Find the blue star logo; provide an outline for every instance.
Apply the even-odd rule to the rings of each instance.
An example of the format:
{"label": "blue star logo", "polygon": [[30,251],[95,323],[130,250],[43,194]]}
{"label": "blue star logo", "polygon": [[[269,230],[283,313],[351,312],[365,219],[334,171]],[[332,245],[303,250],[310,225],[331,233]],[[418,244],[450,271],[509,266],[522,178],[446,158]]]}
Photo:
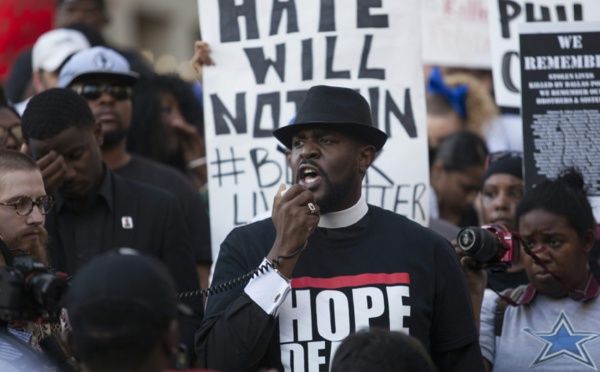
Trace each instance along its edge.
{"label": "blue star logo", "polygon": [[550,332],[535,332],[528,328],[523,329],[525,332],[544,342],[545,344],[542,350],[536,358],[531,367],[553,360],[562,356],[573,359],[577,362],[593,369],[597,370],[593,360],[590,357],[588,352],[583,344],[596,338],[600,337],[598,333],[575,331],[563,311],[559,317]]}

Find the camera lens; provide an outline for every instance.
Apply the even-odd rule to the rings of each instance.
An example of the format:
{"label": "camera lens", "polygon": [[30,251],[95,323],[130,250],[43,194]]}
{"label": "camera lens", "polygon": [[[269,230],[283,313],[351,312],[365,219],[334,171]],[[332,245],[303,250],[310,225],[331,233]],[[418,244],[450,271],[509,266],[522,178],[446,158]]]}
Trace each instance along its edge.
{"label": "camera lens", "polygon": [[467,251],[471,249],[476,241],[476,237],[474,232],[470,229],[465,229],[464,231],[459,234],[458,239],[459,246],[463,251]]}
{"label": "camera lens", "polygon": [[52,310],[59,309],[62,305],[62,300],[68,285],[66,281],[51,274],[40,274],[33,277],[29,280],[28,285],[32,295],[32,297],[39,305],[48,310]]}
{"label": "camera lens", "polygon": [[457,237],[457,243],[460,249],[468,255],[474,258],[475,260],[483,262],[489,262],[497,257],[500,244],[495,234],[485,229],[478,227],[469,227],[461,229]]}

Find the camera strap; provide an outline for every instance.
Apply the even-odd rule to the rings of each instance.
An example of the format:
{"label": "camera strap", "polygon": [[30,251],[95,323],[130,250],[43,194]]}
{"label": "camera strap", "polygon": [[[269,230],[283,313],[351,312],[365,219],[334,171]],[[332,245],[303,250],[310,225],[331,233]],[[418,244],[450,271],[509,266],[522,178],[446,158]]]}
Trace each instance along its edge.
{"label": "camera strap", "polygon": [[527,247],[526,243],[523,238],[519,235],[518,234],[518,238],[522,245],[526,253],[527,254],[534,260],[536,264],[543,268],[546,271],[557,281],[563,285],[565,285],[566,289],[570,292],[574,289],[572,288],[568,288],[564,280],[549,270],[548,269],[546,265],[531,249]]}
{"label": "camera strap", "polygon": [[522,285],[512,289],[508,289],[500,293],[496,292],[499,296],[496,300],[496,307],[494,313],[494,334],[499,337],[502,333],[502,329],[504,321],[504,315],[509,304],[508,300],[515,304],[511,306],[517,305],[515,301],[525,292],[526,285]]}
{"label": "camera strap", "polygon": [[[499,299],[505,308],[500,311],[502,315],[507,305],[514,306],[519,306],[518,299],[523,292],[524,291],[506,291],[500,292],[491,286],[488,281],[487,287],[499,296]],[[526,242],[520,234],[516,232],[512,232],[513,237],[524,250],[526,254],[530,256],[537,264],[547,270],[545,263],[527,247]],[[559,278],[550,273],[557,281],[562,282]],[[518,287],[513,290],[519,289]]]}
{"label": "camera strap", "polygon": [[[544,262],[533,252],[527,246],[525,241],[519,233],[514,232],[513,235],[515,238],[522,246],[526,254],[530,256],[535,262],[538,265],[548,272],[552,277],[560,283],[562,284],[566,283],[561,278],[557,276],[549,270]],[[497,294],[502,301],[506,304],[513,306],[520,306],[516,301],[520,295],[524,292],[520,291],[513,293],[509,292],[505,293],[501,293],[497,291],[488,284],[487,287]],[[570,291],[572,289],[566,288]],[[504,305],[504,309],[507,307]]]}

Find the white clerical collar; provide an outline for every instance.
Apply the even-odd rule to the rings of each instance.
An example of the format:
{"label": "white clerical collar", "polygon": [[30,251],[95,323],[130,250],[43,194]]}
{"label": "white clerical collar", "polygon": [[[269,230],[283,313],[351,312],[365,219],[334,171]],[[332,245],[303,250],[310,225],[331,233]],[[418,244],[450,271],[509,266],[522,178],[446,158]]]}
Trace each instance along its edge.
{"label": "white clerical collar", "polygon": [[368,210],[368,205],[361,194],[359,201],[353,206],[345,210],[324,214],[320,216],[318,227],[333,229],[346,227],[355,224],[367,214]]}

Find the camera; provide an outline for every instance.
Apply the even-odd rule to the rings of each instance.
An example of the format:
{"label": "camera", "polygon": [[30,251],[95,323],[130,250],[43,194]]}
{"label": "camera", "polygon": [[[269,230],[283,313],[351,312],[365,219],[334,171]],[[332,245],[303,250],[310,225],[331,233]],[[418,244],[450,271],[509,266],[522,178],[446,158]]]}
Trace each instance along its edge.
{"label": "camera", "polygon": [[478,261],[484,263],[484,267],[499,270],[506,270],[513,264],[517,263],[519,259],[520,245],[520,238],[518,233],[512,232],[500,225],[484,225],[480,227],[467,227],[460,230],[457,237],[457,243],[459,248],[466,254]]}
{"label": "camera", "polygon": [[12,259],[12,266],[0,266],[0,320],[7,322],[16,321],[33,321],[40,318],[44,319],[55,316],[59,313],[62,306],[63,298],[68,286],[67,280],[50,272],[44,263],[29,256],[23,256]]}

